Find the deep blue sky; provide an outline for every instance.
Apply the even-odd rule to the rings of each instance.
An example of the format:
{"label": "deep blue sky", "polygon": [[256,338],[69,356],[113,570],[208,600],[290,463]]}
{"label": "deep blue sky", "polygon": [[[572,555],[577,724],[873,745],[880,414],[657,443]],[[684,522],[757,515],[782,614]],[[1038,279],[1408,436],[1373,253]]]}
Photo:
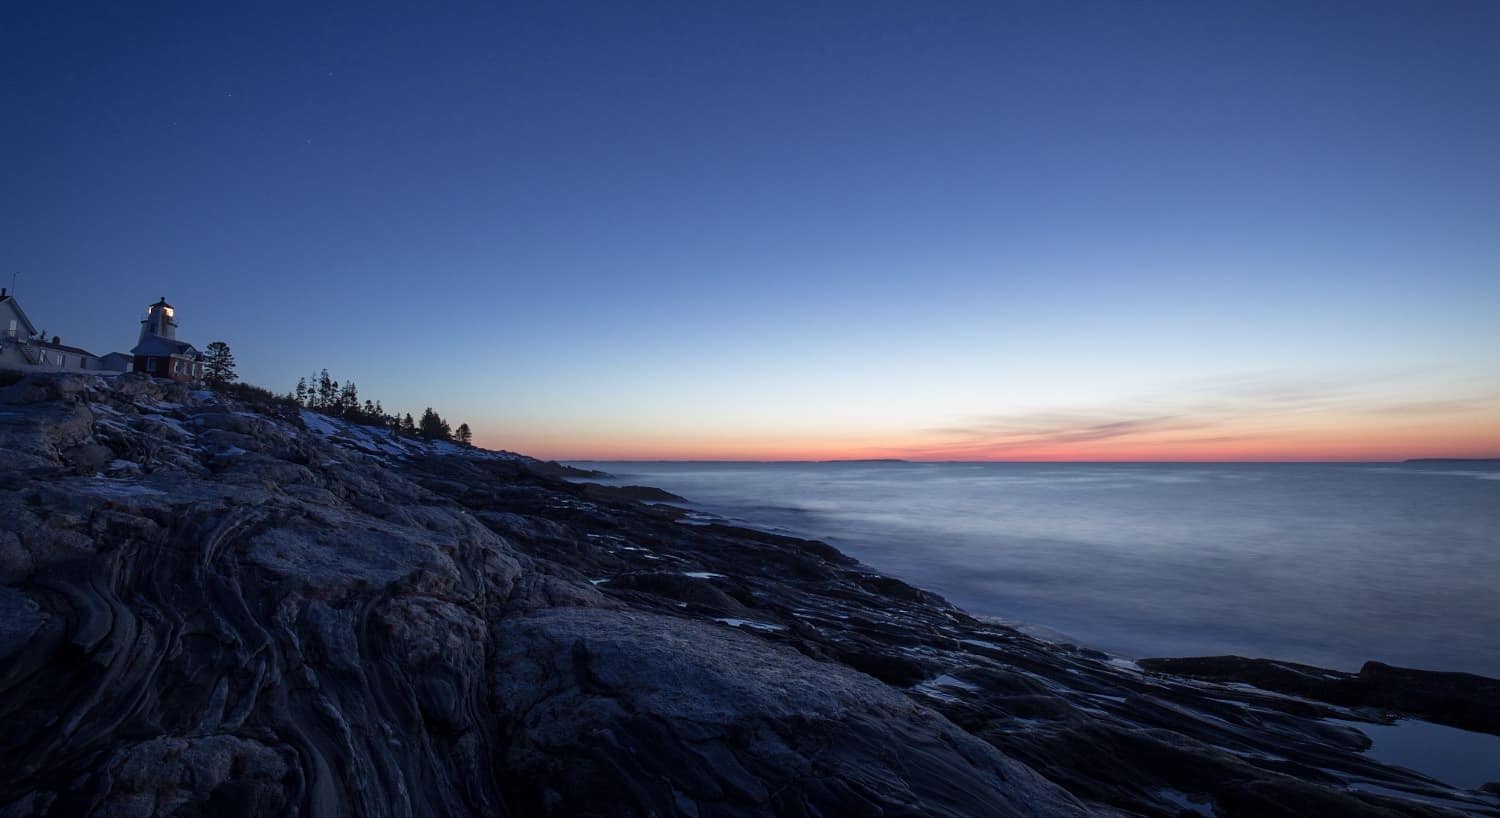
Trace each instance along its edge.
{"label": "deep blue sky", "polygon": [[[230,341],[247,379],[283,390],[323,365],[395,408],[435,407],[476,427],[481,442],[556,456],[896,453],[965,456],[1078,439],[1201,450],[1236,438],[1249,456],[1356,455],[1347,437],[1413,440],[1410,454],[1500,448],[1500,3],[1094,3],[636,4],[615,2],[304,8],[302,4],[6,4],[1,18],[0,271],[19,271],[20,300],[39,325],[98,352],[130,348],[141,308],[164,294],[179,308],[184,339]],[[1417,428],[1459,430],[1454,440],[1414,439]]]}

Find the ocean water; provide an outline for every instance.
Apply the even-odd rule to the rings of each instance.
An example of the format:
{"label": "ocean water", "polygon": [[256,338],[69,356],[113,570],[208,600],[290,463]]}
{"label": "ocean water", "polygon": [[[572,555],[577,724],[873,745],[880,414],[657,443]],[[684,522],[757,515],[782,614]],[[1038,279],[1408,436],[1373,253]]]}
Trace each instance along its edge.
{"label": "ocean water", "polygon": [[1186,464],[752,463],[609,462],[572,464],[611,472],[614,483],[655,485],[690,499],[691,507],[746,525],[826,541],[875,568],[939,593],[975,614],[996,617],[1041,633],[1129,657],[1229,654],[1277,658],[1354,671],[1368,659],[1412,667],[1500,676],[1500,464]]}

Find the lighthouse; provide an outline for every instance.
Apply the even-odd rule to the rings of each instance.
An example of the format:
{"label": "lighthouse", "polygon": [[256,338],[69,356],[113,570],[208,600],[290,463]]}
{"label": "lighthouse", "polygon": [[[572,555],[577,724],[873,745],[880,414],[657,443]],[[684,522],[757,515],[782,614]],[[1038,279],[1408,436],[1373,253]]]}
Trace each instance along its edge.
{"label": "lighthouse", "polygon": [[142,321],[139,342],[132,351],[132,371],[182,382],[194,382],[200,380],[202,375],[201,355],[195,347],[176,338],[177,322],[175,310],[163,296],[159,301],[148,306],[146,316]]}
{"label": "lighthouse", "polygon": [[177,324],[174,309],[162,296],[159,301],[149,306],[147,310],[147,316],[142,322],[140,342],[146,341],[149,335],[153,335],[175,341]]}

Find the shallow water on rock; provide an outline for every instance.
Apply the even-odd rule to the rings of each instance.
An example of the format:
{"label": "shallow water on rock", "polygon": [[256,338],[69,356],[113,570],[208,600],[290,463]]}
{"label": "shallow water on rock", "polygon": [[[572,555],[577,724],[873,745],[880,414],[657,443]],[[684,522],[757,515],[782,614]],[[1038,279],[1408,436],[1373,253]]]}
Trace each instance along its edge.
{"label": "shallow water on rock", "polygon": [[1353,671],[1368,658],[1398,665],[1500,676],[1500,604],[1500,467],[1493,464],[1187,464],[627,463],[576,463],[612,473],[618,482],[659,486],[734,522],[827,541],[872,566],[942,594],[974,613],[1047,626],[1090,645],[1129,656],[1236,654],[1280,658]]}
{"label": "shallow water on rock", "polygon": [[1362,731],[1372,740],[1372,746],[1365,752],[1378,760],[1417,771],[1458,787],[1476,789],[1490,782],[1500,782],[1500,736],[1469,731],[1414,719],[1408,719],[1389,725],[1336,720],[1328,720]]}

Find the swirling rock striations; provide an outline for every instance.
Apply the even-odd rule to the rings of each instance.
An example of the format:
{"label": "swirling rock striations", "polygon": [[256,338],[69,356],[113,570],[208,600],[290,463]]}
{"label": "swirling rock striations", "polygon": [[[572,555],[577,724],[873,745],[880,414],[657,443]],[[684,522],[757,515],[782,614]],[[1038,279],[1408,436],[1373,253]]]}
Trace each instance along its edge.
{"label": "swirling rock striations", "polygon": [[251,405],[127,375],[110,379],[33,375],[0,391],[0,816],[487,816],[578,815],[786,816],[1259,815],[1383,815],[1500,814],[1495,799],[1369,760],[1359,732],[1320,719],[1387,720],[1401,701],[1325,701],[1123,666],[1099,654],[1046,643],[967,615],[930,594],[870,571],[825,545],[699,521],[674,508],[635,503],[645,490],[613,491],[561,481],[558,468],[512,455],[408,441],[275,404]]}

